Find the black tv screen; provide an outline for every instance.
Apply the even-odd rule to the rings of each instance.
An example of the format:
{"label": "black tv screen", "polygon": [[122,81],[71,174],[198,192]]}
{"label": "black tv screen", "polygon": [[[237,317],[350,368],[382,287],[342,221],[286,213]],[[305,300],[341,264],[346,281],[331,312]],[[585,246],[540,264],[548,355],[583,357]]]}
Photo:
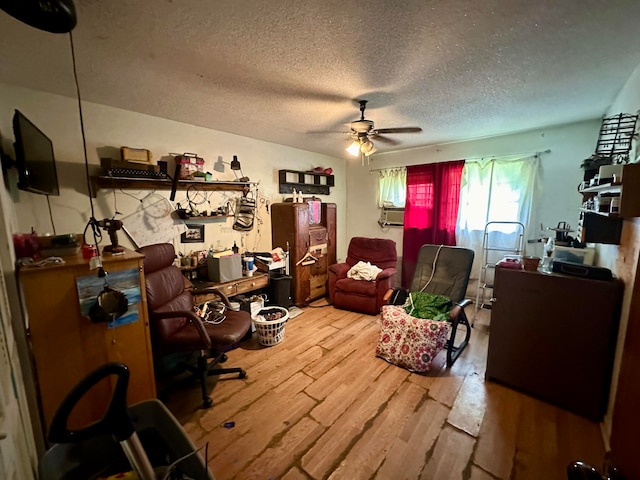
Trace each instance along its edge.
{"label": "black tv screen", "polygon": [[56,166],[52,142],[46,135],[19,111],[15,110],[13,125],[15,140],[14,146],[16,158],[16,165],[19,173],[18,184],[19,189],[35,193],[49,195],[59,195],[59,190]]}

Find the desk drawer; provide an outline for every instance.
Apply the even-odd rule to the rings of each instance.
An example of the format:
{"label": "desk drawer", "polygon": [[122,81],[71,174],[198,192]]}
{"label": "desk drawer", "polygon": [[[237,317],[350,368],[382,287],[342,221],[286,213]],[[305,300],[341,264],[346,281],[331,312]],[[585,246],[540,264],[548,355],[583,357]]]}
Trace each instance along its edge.
{"label": "desk drawer", "polygon": [[[268,286],[269,282],[269,275],[262,273],[257,273],[252,277],[244,277],[228,282],[223,283],[203,282],[197,286],[201,288],[212,287],[216,288],[221,292],[228,297],[257,290]],[[203,303],[217,298],[216,294],[204,294],[195,295],[194,298],[195,303]]]}
{"label": "desk drawer", "polygon": [[258,289],[267,287],[269,282],[267,275],[263,276],[247,277],[239,281],[236,285],[236,292],[231,295],[234,295],[253,291]]}
{"label": "desk drawer", "polygon": [[326,228],[315,228],[309,230],[310,246],[314,246],[318,245],[327,244],[328,240],[327,232]]}
{"label": "desk drawer", "polygon": [[327,274],[321,275],[310,276],[310,300],[316,299],[322,297],[326,295],[326,290]]}
{"label": "desk drawer", "polygon": [[327,271],[327,258],[326,254],[321,256],[317,257],[317,261],[310,266],[310,276],[326,275]]}

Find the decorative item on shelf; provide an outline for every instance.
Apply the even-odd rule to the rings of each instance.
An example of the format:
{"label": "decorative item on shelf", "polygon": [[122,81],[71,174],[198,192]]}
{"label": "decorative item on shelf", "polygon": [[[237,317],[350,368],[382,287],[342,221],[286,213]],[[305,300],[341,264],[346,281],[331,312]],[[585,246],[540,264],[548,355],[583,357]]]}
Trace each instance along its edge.
{"label": "decorative item on shelf", "polygon": [[152,164],[152,154],[150,150],[146,149],[136,148],[132,148],[123,146],[121,149],[121,158],[123,161],[135,163],[148,164]]}
{"label": "decorative item on shelf", "polygon": [[[246,182],[250,182],[249,177],[247,177],[243,174],[240,162],[239,161],[237,155],[233,155],[233,160],[230,162],[225,162],[220,155],[217,160],[214,164],[214,171],[221,172],[221,173],[225,171],[225,165],[229,165],[235,176],[235,181]],[[241,177],[238,177],[236,171],[240,171]]]}
{"label": "decorative item on shelf", "polygon": [[184,153],[182,154],[173,154],[176,162],[180,167],[178,174],[179,180],[192,180],[197,172],[203,172],[204,168],[204,159],[196,154],[194,153]]}
{"label": "decorative item on shelf", "polygon": [[333,171],[332,168],[326,168],[319,166],[318,167],[314,167],[311,171],[314,173],[318,173],[322,174],[323,173],[328,175],[332,174]]}

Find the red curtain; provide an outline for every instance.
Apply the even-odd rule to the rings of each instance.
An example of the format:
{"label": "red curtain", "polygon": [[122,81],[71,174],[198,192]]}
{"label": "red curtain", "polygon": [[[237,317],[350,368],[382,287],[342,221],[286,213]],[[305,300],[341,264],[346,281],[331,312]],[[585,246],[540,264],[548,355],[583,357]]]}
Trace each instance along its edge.
{"label": "red curtain", "polygon": [[461,179],[464,160],[450,162],[436,163],[407,167],[407,188],[404,220],[402,274],[402,285],[406,288],[410,287],[420,247],[425,244],[450,245],[455,245],[455,231],[458,211]]}

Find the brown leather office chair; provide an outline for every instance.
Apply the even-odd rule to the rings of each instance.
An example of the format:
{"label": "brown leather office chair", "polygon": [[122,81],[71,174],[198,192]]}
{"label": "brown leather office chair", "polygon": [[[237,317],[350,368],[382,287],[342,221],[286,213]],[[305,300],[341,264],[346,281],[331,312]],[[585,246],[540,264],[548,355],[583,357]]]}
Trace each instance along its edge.
{"label": "brown leather office chair", "polygon": [[[350,240],[346,262],[331,265],[328,270],[329,301],[337,308],[373,315],[378,314],[382,305],[386,303],[384,297],[387,291],[394,286],[397,258],[396,245],[393,240],[361,237],[355,237]],[[347,277],[347,271],[360,261],[369,262],[382,270],[373,281],[356,280]]]}
{"label": "brown leather office chair", "polygon": [[[202,290],[196,292],[185,288],[185,279],[179,268],[174,265],[175,251],[172,244],[156,244],[137,249],[145,257],[143,261],[154,361],[158,362],[161,357],[169,354],[197,352],[196,365],[181,361],[181,366],[190,371],[201,383],[203,405],[206,409],[213,404],[207,390],[207,376],[236,373],[240,379],[246,378],[246,372],[240,368],[212,368],[227,359],[224,350],[237,343],[247,334],[251,325],[250,315],[246,312],[227,309],[224,313],[226,317],[222,323],[215,325],[205,324],[193,311],[193,294],[206,292]],[[225,295],[214,289],[206,289],[207,293],[215,293],[228,308],[229,302]]]}

